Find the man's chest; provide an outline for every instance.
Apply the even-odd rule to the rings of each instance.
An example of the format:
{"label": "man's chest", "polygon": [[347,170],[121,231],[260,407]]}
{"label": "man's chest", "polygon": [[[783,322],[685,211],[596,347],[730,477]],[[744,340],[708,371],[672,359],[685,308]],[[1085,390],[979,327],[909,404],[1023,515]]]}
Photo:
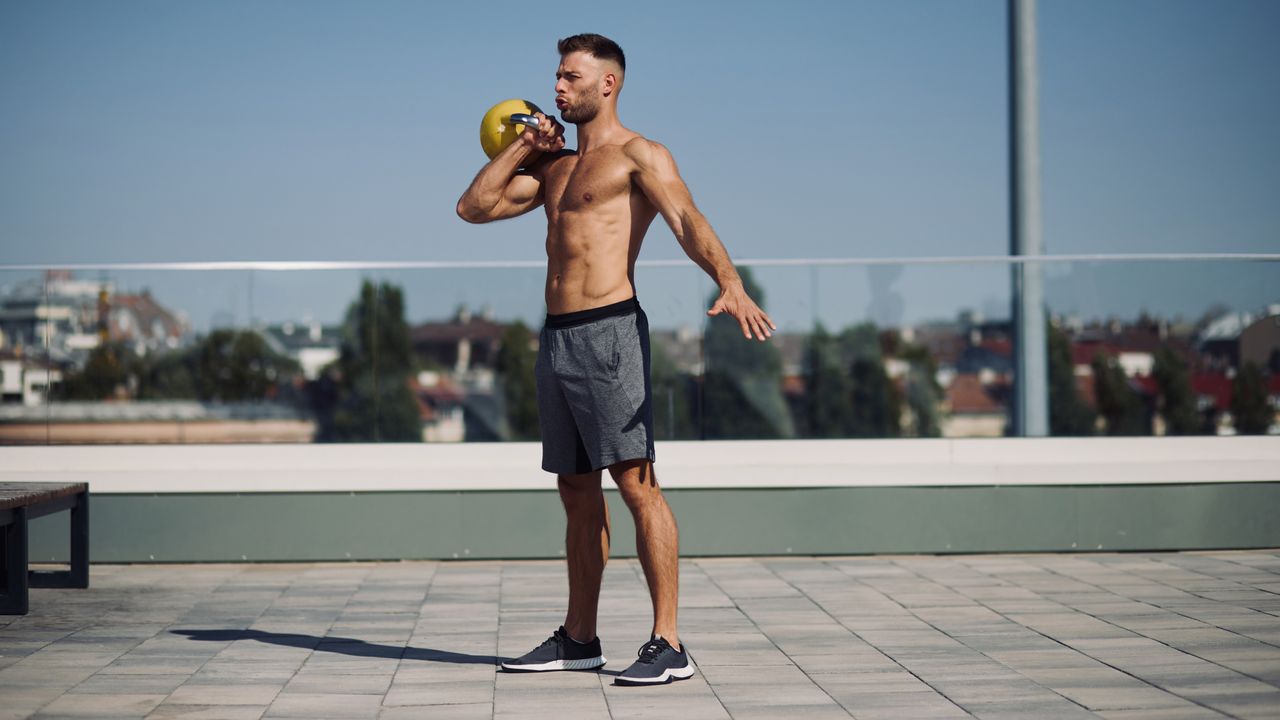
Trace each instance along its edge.
{"label": "man's chest", "polygon": [[548,211],[554,212],[586,210],[623,198],[629,198],[632,188],[630,166],[620,152],[604,151],[594,151],[588,156],[569,155],[559,158],[547,168],[544,177],[544,195]]}

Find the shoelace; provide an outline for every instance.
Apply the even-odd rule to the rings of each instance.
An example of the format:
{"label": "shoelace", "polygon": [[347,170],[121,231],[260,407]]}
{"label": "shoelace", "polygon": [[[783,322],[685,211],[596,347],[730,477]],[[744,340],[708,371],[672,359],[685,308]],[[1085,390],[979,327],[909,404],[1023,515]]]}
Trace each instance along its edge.
{"label": "shoelace", "polygon": [[665,646],[670,647],[663,639],[659,641],[652,641],[643,646],[638,653],[639,662],[646,664],[652,664],[662,652]]}
{"label": "shoelace", "polygon": [[561,633],[558,629],[552,633],[554,634],[543,642],[539,647],[540,648],[548,647],[550,645],[564,645],[566,636],[561,634]]}

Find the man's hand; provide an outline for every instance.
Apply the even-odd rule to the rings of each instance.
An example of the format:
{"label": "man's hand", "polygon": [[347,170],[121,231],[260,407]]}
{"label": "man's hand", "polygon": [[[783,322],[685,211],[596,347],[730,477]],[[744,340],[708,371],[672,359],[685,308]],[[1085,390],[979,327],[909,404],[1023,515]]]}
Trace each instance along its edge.
{"label": "man's hand", "polygon": [[738,320],[746,339],[752,339],[753,332],[760,341],[766,340],[777,327],[764,312],[748,295],[740,283],[723,288],[720,296],[708,311],[708,316],[715,316],[726,312]]}
{"label": "man's hand", "polygon": [[565,147],[564,128],[556,119],[539,112],[534,114],[538,121],[538,128],[526,127],[519,137],[522,142],[536,152],[542,152],[553,153],[558,152]]}

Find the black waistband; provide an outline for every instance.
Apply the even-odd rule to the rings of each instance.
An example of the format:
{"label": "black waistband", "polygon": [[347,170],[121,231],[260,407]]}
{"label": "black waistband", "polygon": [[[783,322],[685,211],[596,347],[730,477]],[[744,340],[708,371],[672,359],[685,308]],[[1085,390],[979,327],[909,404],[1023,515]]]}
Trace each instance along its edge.
{"label": "black waistband", "polygon": [[565,328],[579,325],[610,317],[636,313],[640,308],[637,297],[632,298],[604,306],[562,314],[547,314],[544,327],[551,328]]}

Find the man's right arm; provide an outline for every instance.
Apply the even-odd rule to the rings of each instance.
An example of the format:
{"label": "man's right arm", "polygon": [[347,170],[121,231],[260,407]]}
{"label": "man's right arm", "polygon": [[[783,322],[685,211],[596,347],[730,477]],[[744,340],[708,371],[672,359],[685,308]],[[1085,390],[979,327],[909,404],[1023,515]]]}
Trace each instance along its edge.
{"label": "man's right arm", "polygon": [[456,209],[458,216],[469,223],[485,223],[517,216],[534,209],[543,203],[542,181],[534,174],[517,170],[540,152],[555,151],[563,147],[563,127],[539,113],[540,127],[537,131],[527,131],[491,160],[478,174],[459,200]]}

